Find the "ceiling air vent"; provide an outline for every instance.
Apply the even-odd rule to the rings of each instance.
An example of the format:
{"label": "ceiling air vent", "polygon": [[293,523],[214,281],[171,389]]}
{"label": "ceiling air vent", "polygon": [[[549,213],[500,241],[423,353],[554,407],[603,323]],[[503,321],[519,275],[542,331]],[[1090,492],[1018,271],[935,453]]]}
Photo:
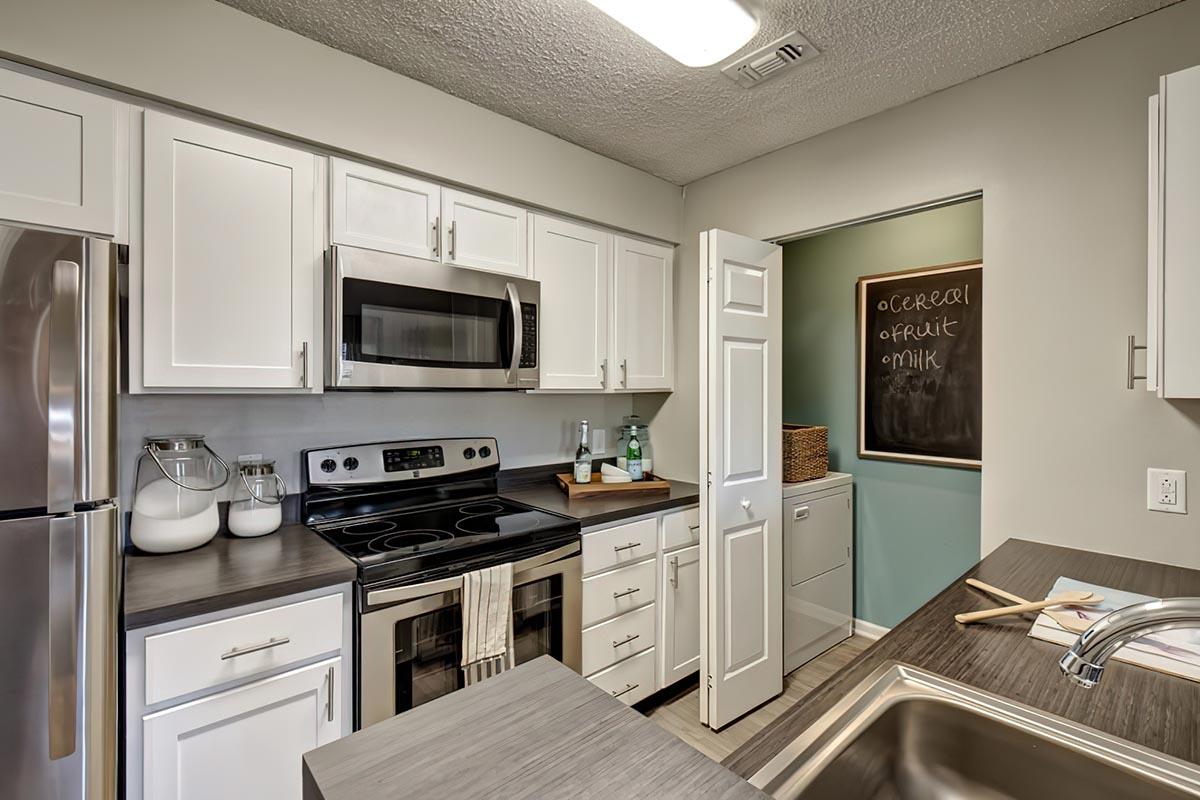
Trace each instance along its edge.
{"label": "ceiling air vent", "polygon": [[807,63],[819,55],[819,51],[800,32],[791,32],[770,44],[731,63],[721,69],[722,73],[746,88],[751,88],[794,68]]}

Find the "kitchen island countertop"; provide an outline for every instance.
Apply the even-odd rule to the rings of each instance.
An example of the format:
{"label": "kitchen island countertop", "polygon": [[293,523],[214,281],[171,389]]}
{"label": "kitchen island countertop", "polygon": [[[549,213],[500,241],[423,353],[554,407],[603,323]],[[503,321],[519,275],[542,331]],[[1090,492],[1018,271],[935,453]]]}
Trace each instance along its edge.
{"label": "kitchen island countertop", "polygon": [[440,698],[307,753],[303,759],[304,800],[387,800],[413,797],[596,798],[714,798],[724,800],[762,800],[766,795],[558,662],[544,656],[485,681]]}
{"label": "kitchen island countertop", "polygon": [[969,576],[1026,598],[1042,599],[1060,576],[1155,597],[1200,596],[1200,571],[1174,566],[1025,541],[1010,539],[794,706],[731,754],[723,763],[739,775],[750,777],[881,664],[892,661],[910,664],[1193,763],[1200,763],[1200,739],[1195,732],[1200,715],[1200,683],[1111,660],[1101,683],[1090,691],[1069,683],[1057,666],[1064,647],[1027,636],[1035,615],[1001,618],[966,626],[954,622],[954,613],[995,607],[997,602],[962,581]]}

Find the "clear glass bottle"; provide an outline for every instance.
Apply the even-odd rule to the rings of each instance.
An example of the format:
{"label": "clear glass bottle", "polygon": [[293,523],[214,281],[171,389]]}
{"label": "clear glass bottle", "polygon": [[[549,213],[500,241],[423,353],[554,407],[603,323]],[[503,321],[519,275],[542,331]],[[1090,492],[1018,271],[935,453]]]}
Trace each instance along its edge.
{"label": "clear glass bottle", "polygon": [[630,431],[626,451],[626,470],[634,481],[641,481],[644,477],[641,447],[638,437],[638,431],[637,427],[633,427]]}
{"label": "clear glass bottle", "polygon": [[580,424],[580,442],[575,455],[574,464],[574,483],[579,484],[586,484],[592,482],[592,457],[590,449],[588,432],[589,424],[587,420],[582,420]]}

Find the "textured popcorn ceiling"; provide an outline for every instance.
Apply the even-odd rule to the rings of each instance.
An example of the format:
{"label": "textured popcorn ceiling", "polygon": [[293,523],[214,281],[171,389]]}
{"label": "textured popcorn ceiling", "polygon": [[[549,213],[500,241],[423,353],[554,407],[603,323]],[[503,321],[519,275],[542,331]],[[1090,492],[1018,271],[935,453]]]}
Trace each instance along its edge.
{"label": "textured popcorn ceiling", "polygon": [[[689,70],[581,0],[224,0],[228,5],[681,185],[767,152],[1022,60],[1172,3],[1174,0],[764,0],[757,5],[762,28],[744,52],[798,28],[823,52],[818,59],[757,88],[746,91],[719,73],[719,66]],[[418,125],[421,109],[412,109]]]}

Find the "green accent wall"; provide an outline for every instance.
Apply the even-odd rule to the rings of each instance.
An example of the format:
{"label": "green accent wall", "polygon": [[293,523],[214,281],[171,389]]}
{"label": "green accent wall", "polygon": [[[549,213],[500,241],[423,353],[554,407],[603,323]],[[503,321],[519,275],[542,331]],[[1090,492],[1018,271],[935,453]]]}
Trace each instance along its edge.
{"label": "green accent wall", "polygon": [[858,618],[892,628],[980,559],[980,472],[857,458],[855,286],[858,277],[982,258],[982,199],[830,231],[784,245],[783,421],[828,426],[831,469],[855,475],[855,613]]}

